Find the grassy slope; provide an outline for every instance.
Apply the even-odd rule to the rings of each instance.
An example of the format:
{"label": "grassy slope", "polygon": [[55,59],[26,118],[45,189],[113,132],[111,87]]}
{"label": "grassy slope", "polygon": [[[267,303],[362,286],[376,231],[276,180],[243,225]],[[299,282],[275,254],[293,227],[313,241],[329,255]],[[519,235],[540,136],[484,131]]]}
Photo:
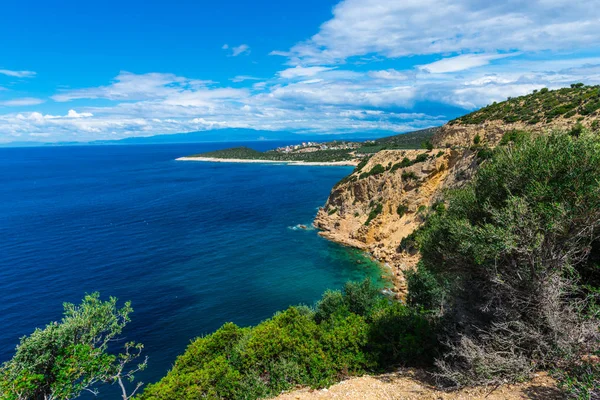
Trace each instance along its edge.
{"label": "grassy slope", "polygon": [[597,116],[600,111],[600,86],[588,86],[577,84],[571,87],[552,91],[545,89],[520,97],[510,98],[506,101],[493,104],[449,122],[450,125],[458,123],[467,124],[479,124],[489,121],[499,120],[506,123],[523,122],[533,125],[539,123],[550,123],[557,118],[586,118],[590,116]]}

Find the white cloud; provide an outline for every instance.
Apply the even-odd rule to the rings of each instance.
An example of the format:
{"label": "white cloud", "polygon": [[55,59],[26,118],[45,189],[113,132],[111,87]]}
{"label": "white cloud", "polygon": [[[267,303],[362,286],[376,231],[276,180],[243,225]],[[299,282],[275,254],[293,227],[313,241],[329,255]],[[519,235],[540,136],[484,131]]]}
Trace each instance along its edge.
{"label": "white cloud", "polygon": [[509,54],[465,54],[453,57],[442,59],[429,64],[418,66],[419,69],[432,73],[442,73],[455,72],[488,65],[490,61],[518,55],[520,53],[513,53]]}
{"label": "white cloud", "polygon": [[259,81],[264,79],[262,78],[261,78],[245,75],[239,75],[235,77],[230,79],[232,81],[237,83],[250,80],[253,81]]}
{"label": "white cloud", "polygon": [[30,97],[27,97],[23,98],[18,98],[4,101],[0,101],[0,106],[12,107],[27,106],[39,105],[45,102],[45,100],[37,98]]}
{"label": "white cloud", "polygon": [[204,86],[205,81],[197,81],[191,80],[171,74],[158,73],[136,74],[122,71],[115,79],[111,85],[92,88],[65,90],[56,95],[52,96],[52,99],[59,102],[65,102],[80,99],[102,99],[128,101],[135,100],[141,100],[159,97],[165,97],[181,88],[185,86]]}
{"label": "white cloud", "polygon": [[69,118],[86,118],[93,117],[93,114],[88,112],[79,113],[72,109],[68,111],[67,116]]}
{"label": "white cloud", "polygon": [[287,69],[279,72],[279,76],[286,79],[291,79],[301,77],[310,77],[315,76],[320,73],[327,71],[332,70],[332,68],[315,66],[311,67],[307,67],[295,66],[297,67]]}
{"label": "white cloud", "polygon": [[0,74],[12,77],[21,78],[28,78],[36,76],[36,72],[23,70],[24,71],[19,71],[3,69],[0,69]]}
{"label": "white cloud", "polygon": [[246,44],[242,44],[238,46],[229,47],[231,46],[225,45],[221,48],[225,50],[231,49],[230,50],[230,56],[236,57],[240,55],[246,55],[250,54],[250,47]]}
{"label": "white cloud", "polygon": [[598,25],[600,18],[600,9],[594,1],[544,0],[491,2],[486,0],[345,0],[333,8],[333,18],[321,25],[318,33],[308,40],[297,44],[289,51],[271,53],[290,57],[291,64],[329,64],[342,62],[350,57],[375,54],[390,58],[417,55],[448,53],[472,53],[506,51],[572,50],[594,48],[600,40]]}
{"label": "white cloud", "polygon": [[371,71],[368,74],[369,76],[377,79],[392,80],[405,80],[409,78],[409,77],[406,73],[402,72],[392,69],[387,69],[389,70]]}

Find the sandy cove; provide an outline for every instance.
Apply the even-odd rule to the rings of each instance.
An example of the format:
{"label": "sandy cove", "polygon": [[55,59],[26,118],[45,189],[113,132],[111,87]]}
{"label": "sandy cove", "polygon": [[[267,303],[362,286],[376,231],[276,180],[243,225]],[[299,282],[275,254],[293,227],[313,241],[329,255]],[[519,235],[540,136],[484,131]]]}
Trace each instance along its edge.
{"label": "sandy cove", "polygon": [[358,161],[349,160],[347,161],[325,162],[316,162],[294,161],[259,160],[255,159],[236,159],[222,158],[200,157],[181,157],[176,159],[176,161],[192,161],[209,162],[232,163],[264,163],[293,165],[316,166],[357,166]]}

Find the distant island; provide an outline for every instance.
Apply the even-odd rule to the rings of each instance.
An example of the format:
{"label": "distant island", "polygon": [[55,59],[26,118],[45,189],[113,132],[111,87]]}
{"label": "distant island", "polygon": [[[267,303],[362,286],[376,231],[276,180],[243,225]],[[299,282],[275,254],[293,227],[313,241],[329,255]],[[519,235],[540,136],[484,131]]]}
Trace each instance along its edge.
{"label": "distant island", "polygon": [[355,166],[363,159],[385,149],[417,149],[431,145],[431,139],[439,128],[435,127],[403,134],[396,135],[373,140],[368,140],[363,142],[340,140],[319,143],[310,141],[299,144],[285,146],[262,152],[246,147],[236,147],[186,156],[178,158],[179,161],[231,162],[258,163],[281,163],[301,165],[348,165]]}

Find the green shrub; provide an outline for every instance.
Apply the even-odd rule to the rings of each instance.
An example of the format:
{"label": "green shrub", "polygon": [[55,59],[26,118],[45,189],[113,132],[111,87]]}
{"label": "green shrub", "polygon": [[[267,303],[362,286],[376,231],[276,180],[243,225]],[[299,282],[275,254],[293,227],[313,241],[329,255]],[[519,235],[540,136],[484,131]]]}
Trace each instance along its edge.
{"label": "green shrub", "polygon": [[367,172],[360,174],[360,179],[363,179],[370,176],[380,174],[386,171],[386,169],[380,164],[375,164],[377,165],[373,166],[369,172]]}
{"label": "green shrub", "polygon": [[369,225],[371,221],[377,217],[383,211],[383,207],[381,204],[377,204],[371,211],[368,216],[367,221],[366,219],[365,225]]}
{"label": "green shrub", "polygon": [[479,145],[481,141],[481,138],[479,134],[477,134],[474,138],[473,142],[475,145]]}
{"label": "green shrub", "polygon": [[356,168],[355,171],[356,172],[358,172],[362,170],[362,168],[364,168],[370,159],[370,157],[364,157],[359,163]]}
{"label": "green shrub", "polygon": [[403,217],[408,211],[408,206],[404,204],[400,204],[397,208],[397,214],[401,217]]}
{"label": "green shrub", "polygon": [[579,137],[583,131],[584,128],[582,124],[581,123],[577,123],[570,131],[569,134],[572,136]]}
{"label": "green shrub", "polygon": [[[600,142],[597,137],[583,132],[577,137],[561,133],[526,138],[512,148],[498,147],[491,159],[480,167],[474,180],[464,188],[451,192],[447,198],[449,206],[446,212],[430,214],[426,223],[413,237],[421,251],[424,269],[434,275],[436,282],[448,282],[442,286],[444,333],[441,340],[447,344],[444,355],[437,362],[440,377],[455,385],[468,385],[526,378],[535,369],[556,367],[568,359],[576,360],[584,353],[598,348],[600,342],[598,313],[594,312],[598,295],[590,285],[600,281],[600,272],[589,265],[600,257],[600,191]],[[423,287],[428,280],[421,277],[415,281]],[[413,298],[419,298],[423,290],[417,290]]]}
{"label": "green shrub", "polygon": [[430,366],[437,353],[438,347],[435,328],[425,314],[421,312],[397,302],[380,309],[373,314],[370,335],[370,353],[376,358],[378,365],[403,366]]}
{"label": "green shrub", "polygon": [[403,180],[407,181],[410,180],[417,180],[418,178],[414,171],[404,171],[401,176]]}
{"label": "green shrub", "polygon": [[429,140],[422,142],[421,147],[421,148],[426,149],[429,151],[433,150],[434,147],[431,141]]}
{"label": "green shrub", "polygon": [[442,286],[437,280],[434,274],[427,270],[423,263],[419,263],[415,269],[410,269],[404,272],[404,274],[408,288],[408,292],[406,300],[408,305],[425,310],[439,310],[442,303],[444,290]]}
{"label": "green shrub", "polygon": [[338,209],[336,208],[332,208],[334,209],[330,209],[328,212],[329,217],[330,216],[338,212]]}
{"label": "green shrub", "polygon": [[429,155],[425,153],[421,153],[415,158],[414,163],[418,163],[426,161],[429,157]]}
{"label": "green shrub", "polygon": [[486,160],[491,158],[493,154],[493,150],[490,148],[486,146],[481,148],[477,151],[477,158],[481,160]]}
{"label": "green shrub", "polygon": [[524,131],[516,130],[513,130],[506,132],[503,136],[500,142],[500,145],[506,145],[510,143],[519,144],[528,136],[528,133]]}
{"label": "green shrub", "polygon": [[600,397],[600,364],[597,358],[594,361],[593,356],[583,360],[577,360],[565,369],[557,369],[554,374],[558,381],[558,386],[565,391],[568,397],[579,400],[593,400]]}

